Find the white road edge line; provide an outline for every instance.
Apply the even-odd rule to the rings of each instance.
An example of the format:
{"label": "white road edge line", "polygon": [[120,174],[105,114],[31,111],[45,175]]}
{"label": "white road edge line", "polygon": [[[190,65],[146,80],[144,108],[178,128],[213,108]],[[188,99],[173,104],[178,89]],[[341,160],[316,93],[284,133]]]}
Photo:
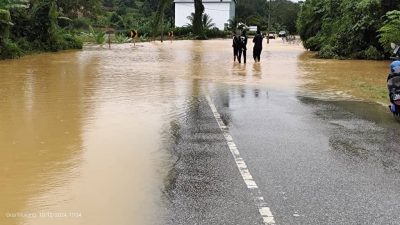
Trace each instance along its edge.
{"label": "white road edge line", "polygon": [[261,195],[258,187],[251,174],[250,173],[244,160],[241,158],[239,150],[233,140],[232,136],[230,135],[227,127],[221,118],[221,117],[209,95],[206,95],[206,98],[216,120],[227,142],[227,144],[233,156],[240,173],[247,187],[252,193],[255,201],[259,210],[259,212],[263,219],[264,224],[269,225],[274,225],[275,221],[274,217],[269,207],[267,207],[264,199]]}

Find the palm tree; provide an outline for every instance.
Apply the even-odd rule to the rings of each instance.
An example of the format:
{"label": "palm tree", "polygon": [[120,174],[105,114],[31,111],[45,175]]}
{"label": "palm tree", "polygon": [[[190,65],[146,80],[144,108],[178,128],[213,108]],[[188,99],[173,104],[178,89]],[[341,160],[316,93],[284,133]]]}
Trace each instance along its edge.
{"label": "palm tree", "polygon": [[[207,14],[203,14],[202,18],[202,22],[203,28],[207,29],[211,29],[211,28],[215,27],[215,23],[213,23],[213,19]],[[190,22],[189,26],[193,27],[194,17],[195,13],[191,13],[191,15],[186,18],[190,21]]]}
{"label": "palm tree", "polygon": [[203,24],[202,17],[203,14],[205,9],[203,4],[202,1],[203,0],[194,0],[195,14],[194,13],[193,26],[193,32],[197,37],[197,39],[206,39],[206,36],[205,36]]}
{"label": "palm tree", "polygon": [[215,23],[213,23],[213,19],[207,14],[203,14],[202,20],[203,24],[203,27],[207,29],[211,29],[211,28],[215,27]]}
{"label": "palm tree", "polygon": [[239,22],[236,17],[233,18],[228,20],[228,30],[233,32],[236,31],[237,27],[238,29]]}

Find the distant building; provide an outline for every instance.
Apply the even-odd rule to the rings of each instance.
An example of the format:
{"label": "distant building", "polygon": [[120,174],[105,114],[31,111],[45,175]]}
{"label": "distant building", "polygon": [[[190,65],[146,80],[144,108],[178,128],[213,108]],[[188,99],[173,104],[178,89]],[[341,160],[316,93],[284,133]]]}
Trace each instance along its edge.
{"label": "distant building", "polygon": [[[235,11],[237,0],[203,0],[203,4],[205,8],[205,13],[209,15],[212,18],[213,22],[218,29],[223,30],[228,24],[228,20],[235,18]],[[186,18],[194,12],[194,0],[174,0],[175,6],[175,27],[181,27],[186,26],[191,22]]]}

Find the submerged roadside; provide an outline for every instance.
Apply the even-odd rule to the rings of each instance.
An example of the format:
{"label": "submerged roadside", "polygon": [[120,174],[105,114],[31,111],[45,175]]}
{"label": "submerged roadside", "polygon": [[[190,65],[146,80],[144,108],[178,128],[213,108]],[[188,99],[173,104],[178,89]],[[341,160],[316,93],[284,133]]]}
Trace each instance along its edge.
{"label": "submerged roadside", "polygon": [[389,61],[352,60],[319,59],[313,56],[316,53],[305,52],[300,56],[299,65],[304,83],[301,88],[302,94],[318,96],[325,99],[354,100],[378,103],[386,106],[389,101],[387,91],[387,86],[386,81],[389,70]]}

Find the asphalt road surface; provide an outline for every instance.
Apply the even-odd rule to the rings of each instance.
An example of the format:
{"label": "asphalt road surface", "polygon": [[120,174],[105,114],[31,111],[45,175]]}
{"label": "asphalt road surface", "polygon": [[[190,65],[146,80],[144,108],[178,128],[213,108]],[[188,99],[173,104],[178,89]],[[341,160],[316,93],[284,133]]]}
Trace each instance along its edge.
{"label": "asphalt road surface", "polygon": [[[166,193],[169,209],[166,218],[167,224],[263,224],[263,216],[256,198],[263,197],[263,206],[268,207],[274,220],[266,220],[266,224],[400,224],[400,142],[398,138],[400,125],[385,114],[384,108],[378,105],[349,101],[345,102],[325,101],[293,95],[294,93],[269,90],[260,88],[212,86],[193,99],[193,103],[186,118],[177,124],[175,133],[176,141],[171,149],[177,160]],[[256,192],[247,186],[229,148],[229,144],[219,126],[207,99],[209,94],[222,120],[232,138],[258,187]]]}

